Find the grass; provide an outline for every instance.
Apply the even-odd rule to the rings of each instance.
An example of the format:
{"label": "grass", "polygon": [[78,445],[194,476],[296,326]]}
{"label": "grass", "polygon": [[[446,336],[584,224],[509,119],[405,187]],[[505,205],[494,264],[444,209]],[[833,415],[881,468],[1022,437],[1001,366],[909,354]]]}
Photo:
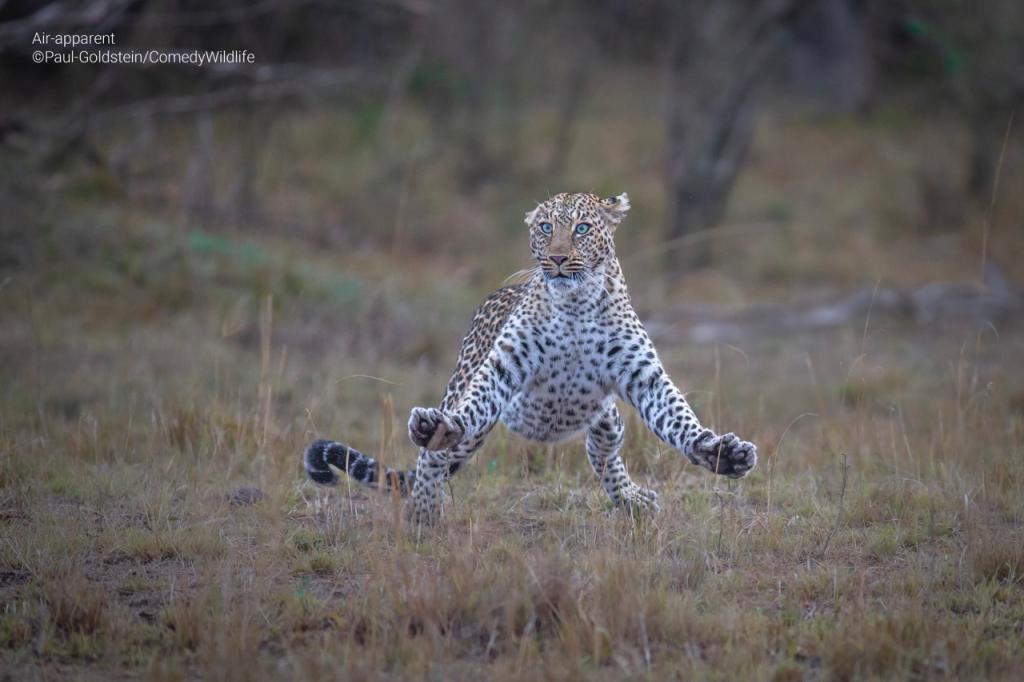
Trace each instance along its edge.
{"label": "grass", "polygon": [[[502,228],[506,198],[455,199],[445,207],[444,169],[426,171],[411,207],[434,202],[424,225],[412,225],[421,253],[392,249],[393,215],[337,239],[346,249],[323,249],[317,235],[217,229],[136,202],[74,193],[67,217],[52,218],[36,244],[50,260],[14,271],[0,293],[0,668],[15,678],[271,678],[596,679],[693,677],[719,679],[1015,679],[1024,664],[1024,472],[1023,329],[917,328],[878,322],[809,336],[751,340],[740,347],[687,346],[673,337],[656,338],[664,360],[708,424],[758,442],[762,463],[748,479],[730,483],[688,465],[628,416],[625,458],[636,480],[659,491],[663,512],[649,519],[611,511],[576,442],[546,447],[522,442],[500,429],[453,484],[441,526],[410,530],[397,501],[345,485],[326,492],[307,482],[299,461],[304,445],[317,436],[340,437],[392,464],[413,465],[403,425],[410,406],[435,402],[476,299],[516,266],[524,235]],[[862,205],[883,206],[883,220],[905,220],[907,195],[893,177],[938,134],[932,128],[902,144],[905,131],[771,123],[759,140],[751,169],[738,186],[732,216],[763,214],[786,225],[779,233],[722,237],[715,247],[751,264],[743,271],[706,269],[664,289],[629,252],[657,242],[649,223],[621,231],[619,249],[645,315],[703,297],[728,305],[782,298],[792,286],[841,288],[875,278],[902,286],[976,272],[969,225],[950,256],[946,237],[931,241],[854,228],[866,219]],[[305,209],[319,216],[331,197],[357,191],[359,174],[314,153],[336,124],[313,118],[302,164],[263,169],[264,173],[301,173],[326,186]],[[601,168],[600,124],[590,121],[580,129],[579,166]],[[638,170],[636,196],[657,196],[656,171]],[[268,212],[284,216],[304,194],[268,198]],[[1021,246],[998,228],[989,242],[1014,255]],[[254,505],[232,503],[243,485],[264,493]],[[272,134],[294,143],[300,126],[288,119]],[[446,223],[460,243],[454,255],[441,246]],[[649,131],[617,144],[654,148]],[[612,123],[622,128],[634,112],[609,107]],[[833,204],[820,198],[840,186],[848,193]],[[823,174],[807,148],[820,154],[831,171]],[[648,202],[647,219],[656,223],[661,208]]]}
{"label": "grass", "polygon": [[[1011,361],[1024,339],[1008,334],[963,356],[955,340],[920,339],[936,389],[900,385],[907,402],[882,410],[872,400],[848,398],[844,333],[778,346],[770,342],[746,347],[749,362],[708,348],[666,348],[667,363],[690,387],[712,390],[720,399],[693,395],[709,422],[747,434],[762,444],[762,466],[739,485],[701,474],[654,440],[631,417],[628,460],[637,478],[659,489],[664,512],[648,520],[610,511],[576,444],[542,448],[499,434],[454,485],[443,525],[417,534],[406,527],[395,502],[357,489],[323,492],[304,481],[297,455],[315,432],[344,434],[396,463],[411,464],[395,405],[409,401],[391,385],[361,378],[335,398],[308,386],[328,386],[349,372],[334,350],[311,361],[293,354],[285,365],[273,340],[268,353],[221,339],[209,354],[180,353],[189,374],[181,385],[151,377],[135,399],[130,397],[139,362],[171,362],[162,345],[106,361],[107,385],[69,417],[67,411],[4,409],[2,589],[6,611],[0,629],[5,664],[21,671],[104,670],[147,676],[393,676],[596,677],[685,675],[765,678],[1012,677],[1020,664],[1019,640],[1024,612],[1020,451],[1024,425],[1002,385],[1020,380]],[[901,366],[905,349],[869,339],[867,355],[882,366]],[[232,506],[225,497],[240,484],[257,484],[266,497],[253,506]],[[391,381],[430,383],[411,368],[383,372]],[[781,370],[808,354],[812,364],[803,377]],[[804,409],[818,413],[794,424],[784,440],[783,430]],[[845,488],[840,453],[849,452]],[[263,371],[261,353],[274,361]]]}

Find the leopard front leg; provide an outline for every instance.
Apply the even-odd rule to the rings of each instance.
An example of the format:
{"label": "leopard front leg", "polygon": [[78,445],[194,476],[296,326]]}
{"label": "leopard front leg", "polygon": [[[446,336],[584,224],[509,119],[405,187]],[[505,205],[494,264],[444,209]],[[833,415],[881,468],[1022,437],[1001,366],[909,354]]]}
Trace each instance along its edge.
{"label": "leopard front leg", "polygon": [[630,477],[624,463],[619,454],[624,438],[624,424],[616,405],[612,401],[590,426],[586,442],[586,451],[592,468],[601,481],[602,486],[609,497],[616,506],[647,511],[658,511],[657,493],[636,484]]}
{"label": "leopard front leg", "polygon": [[449,412],[434,408],[413,408],[409,422],[410,439],[421,448],[417,463],[416,479],[413,487],[411,515],[413,521],[418,524],[433,523],[440,514],[442,486],[480,447],[495,424],[514,389],[522,383],[523,374],[510,372],[506,367],[514,363],[505,360],[501,352],[494,351],[475,372],[464,395]]}
{"label": "leopard front leg", "polygon": [[461,418],[456,415],[448,415],[436,408],[417,407],[412,410],[408,424],[409,435],[412,442],[421,448],[417,461],[415,482],[412,491],[412,503],[409,510],[411,521],[417,525],[430,525],[440,516],[443,483],[461,467],[452,450],[464,442],[465,427]]}
{"label": "leopard front leg", "polygon": [[651,431],[663,441],[679,450],[693,463],[730,478],[740,478],[747,475],[757,463],[756,446],[730,433],[720,436],[703,427],[685,398],[664,371],[645,332],[638,340],[638,351],[622,353],[623,358],[618,362],[616,382],[619,394],[635,408]]}

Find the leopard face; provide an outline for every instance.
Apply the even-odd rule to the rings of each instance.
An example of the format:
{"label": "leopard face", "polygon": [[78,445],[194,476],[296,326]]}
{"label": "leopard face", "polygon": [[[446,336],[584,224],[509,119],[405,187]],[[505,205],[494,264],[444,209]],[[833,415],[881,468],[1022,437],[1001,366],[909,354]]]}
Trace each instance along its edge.
{"label": "leopard face", "polygon": [[578,289],[582,285],[599,279],[604,265],[615,258],[613,234],[629,210],[629,199],[626,193],[604,199],[589,193],[563,193],[551,197],[526,214],[526,222],[530,227],[530,243],[532,252],[549,288],[554,291],[564,292]]}

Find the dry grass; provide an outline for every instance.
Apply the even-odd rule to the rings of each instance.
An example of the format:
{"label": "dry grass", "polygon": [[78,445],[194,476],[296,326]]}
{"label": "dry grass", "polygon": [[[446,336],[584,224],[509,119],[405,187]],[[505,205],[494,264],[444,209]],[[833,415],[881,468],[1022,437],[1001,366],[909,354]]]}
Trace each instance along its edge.
{"label": "dry grass", "polygon": [[[690,347],[659,337],[665,361],[711,427],[736,431],[761,444],[762,464],[747,480],[734,484],[688,466],[629,417],[625,457],[635,477],[660,491],[663,512],[635,520],[610,509],[577,444],[530,446],[500,430],[453,485],[443,524],[417,533],[406,526],[396,501],[343,485],[327,493],[307,483],[298,460],[304,445],[317,435],[337,436],[392,463],[411,465],[413,454],[401,428],[408,407],[435,402],[475,299],[513,268],[523,235],[494,227],[497,256],[458,266],[459,254],[429,250],[416,259],[371,247],[326,253],[308,239],[183,231],[143,210],[111,218],[93,197],[77,207],[82,215],[53,229],[53,266],[16,274],[0,294],[0,666],[16,679],[67,677],[362,679],[425,677],[440,679],[860,679],[889,678],[1016,679],[1024,663],[1020,645],[1024,632],[1024,412],[1024,329],[865,327],[800,338],[752,340],[741,347]],[[735,212],[793,215],[784,232],[733,242],[750,269],[697,272],[666,292],[634,261],[635,296],[646,311],[706,292],[727,304],[777,296],[794,282],[844,287],[858,278],[915,284],[937,272],[961,278],[963,250],[939,257],[949,238],[921,245],[850,227],[865,219],[858,202],[902,208],[902,188],[878,189],[902,170],[913,144],[892,164],[880,150],[903,132],[774,125],[738,191]],[[431,235],[454,215],[476,236],[505,220],[495,199],[427,212],[422,234]],[[819,151],[850,195],[834,206],[807,195],[830,191],[819,168],[801,155],[777,156],[775,135]],[[354,192],[348,170],[327,171],[311,150],[304,172]],[[257,486],[265,496],[253,506],[230,504],[229,495],[241,486]],[[657,196],[655,168],[638,171],[638,196]],[[578,165],[601,168],[600,147],[582,146]],[[991,239],[1012,254],[1019,245],[997,229]],[[770,207],[771,194],[797,197],[791,207]],[[639,134],[634,144],[651,154],[657,142]],[[653,243],[651,230],[639,227],[636,244]],[[601,130],[588,125],[580,129],[581,145]],[[632,112],[609,113],[620,127]],[[865,137],[882,142],[858,154]]]}

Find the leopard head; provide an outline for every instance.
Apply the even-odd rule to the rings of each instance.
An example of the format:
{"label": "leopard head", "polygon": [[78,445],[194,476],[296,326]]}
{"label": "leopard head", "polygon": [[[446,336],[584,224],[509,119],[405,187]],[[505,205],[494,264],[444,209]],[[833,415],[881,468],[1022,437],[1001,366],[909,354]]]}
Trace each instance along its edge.
{"label": "leopard head", "polygon": [[604,199],[590,193],[562,193],[551,197],[526,214],[525,223],[529,225],[531,250],[549,287],[561,291],[577,289],[582,284],[598,279],[605,265],[615,259],[613,235],[631,206],[626,193]]}

